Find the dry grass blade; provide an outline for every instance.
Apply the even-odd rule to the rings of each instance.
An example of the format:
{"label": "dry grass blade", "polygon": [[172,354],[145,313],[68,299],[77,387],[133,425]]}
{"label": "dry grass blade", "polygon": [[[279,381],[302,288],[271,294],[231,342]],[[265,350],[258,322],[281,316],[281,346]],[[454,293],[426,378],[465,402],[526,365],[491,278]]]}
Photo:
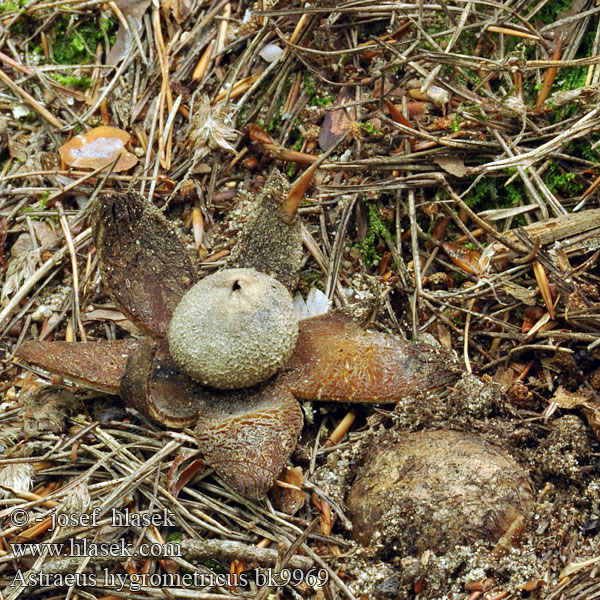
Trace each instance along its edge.
{"label": "dry grass blade", "polygon": [[548,280],[543,266],[537,260],[533,264],[533,271],[541,294],[551,319],[554,319],[554,306]]}

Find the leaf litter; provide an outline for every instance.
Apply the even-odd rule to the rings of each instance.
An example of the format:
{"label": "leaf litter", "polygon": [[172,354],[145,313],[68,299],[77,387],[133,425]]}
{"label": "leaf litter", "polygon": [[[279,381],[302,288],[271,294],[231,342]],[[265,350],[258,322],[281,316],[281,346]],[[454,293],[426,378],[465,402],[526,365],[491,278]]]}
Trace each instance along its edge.
{"label": "leaf litter", "polygon": [[[49,4],[39,1],[3,5],[0,15],[0,197],[5,273],[0,314],[3,374],[1,483],[9,489],[2,517],[21,506],[40,519],[36,527],[5,528],[4,542],[61,540],[73,531],[49,531],[49,510],[100,505],[142,511],[168,507],[177,521],[174,529],[100,531],[101,537],[210,539],[210,559],[191,544],[175,566],[208,574],[243,573],[252,566],[315,565],[327,574],[325,585],[202,586],[194,590],[199,598],[269,597],[368,598],[530,597],[567,600],[596,594],[599,547],[598,400],[600,369],[598,170],[598,8],[591,2],[521,4],[474,2],[421,3],[412,8],[368,0],[325,6],[278,2],[138,2]],[[241,496],[199,463],[191,432],[167,431],[82,386],[68,401],[58,392],[64,382],[13,363],[14,350],[25,340],[119,340],[130,336],[99,280],[86,207],[91,196],[129,190],[142,193],[177,226],[206,273],[224,264],[273,165],[294,182],[323,149],[334,151],[318,168],[299,208],[304,246],[298,289],[303,298],[316,286],[338,310],[359,297],[352,309],[375,328],[415,340],[432,337],[453,349],[472,374],[444,393],[404,399],[394,408],[357,405],[350,433],[331,446],[326,437],[348,413],[345,407],[322,402],[304,405],[306,427],[288,468],[302,469],[302,477],[282,474],[280,500],[257,502]],[[528,472],[535,489],[534,508],[495,541],[480,540],[448,550],[429,547],[426,523],[416,534],[420,551],[374,543],[365,548],[353,540],[345,498],[375,447],[394,444],[414,431],[466,431],[502,448]],[[130,135],[128,151],[139,161],[126,172],[107,164],[98,172],[60,166],[59,147],[97,127],[115,127]],[[46,558],[22,561],[21,568],[66,574],[90,566],[82,557]],[[109,568],[130,573],[167,572],[174,565],[147,559]],[[9,552],[1,559],[0,576],[6,586],[13,580],[17,564]],[[183,461],[181,486],[165,479],[174,460]],[[403,520],[384,524],[378,540],[393,540]],[[41,225],[61,236],[47,247],[40,238]],[[5,597],[25,597],[35,590],[17,585]],[[115,590],[92,586],[81,590],[98,598]],[[161,597],[159,587],[146,586],[138,597]],[[184,597],[191,588],[171,586],[172,597]],[[439,465],[452,469],[451,452]],[[112,563],[91,559],[93,569]],[[65,44],[52,46],[59,30]],[[203,235],[194,242],[200,219]]]}

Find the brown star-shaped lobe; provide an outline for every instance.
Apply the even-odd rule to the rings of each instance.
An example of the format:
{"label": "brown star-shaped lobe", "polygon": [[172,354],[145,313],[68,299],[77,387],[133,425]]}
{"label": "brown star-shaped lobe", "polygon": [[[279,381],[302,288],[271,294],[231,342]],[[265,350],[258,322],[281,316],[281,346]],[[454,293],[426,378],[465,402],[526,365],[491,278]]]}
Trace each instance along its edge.
{"label": "brown star-shaped lobe", "polygon": [[17,351],[16,356],[20,359],[40,367],[52,373],[64,376],[75,383],[111,394],[118,394],[120,386],[121,379],[125,373],[127,362],[130,356],[139,349],[143,342],[132,339],[97,342],[61,342],[29,341],[22,344]]}
{"label": "brown star-shaped lobe", "polygon": [[134,193],[112,193],[100,198],[93,219],[93,233],[104,285],[115,303],[130,320],[154,337],[164,337],[173,312],[182,297],[199,279],[198,270],[187,252],[179,234],[153,205]]}
{"label": "brown star-shaped lobe", "polygon": [[423,391],[439,389],[455,380],[460,370],[452,354],[443,348],[417,342],[408,342],[400,338],[382,333],[367,331],[345,314],[337,312],[301,321],[298,341],[293,354],[286,365],[286,381],[295,398],[311,400],[330,400],[363,403],[389,403]]}

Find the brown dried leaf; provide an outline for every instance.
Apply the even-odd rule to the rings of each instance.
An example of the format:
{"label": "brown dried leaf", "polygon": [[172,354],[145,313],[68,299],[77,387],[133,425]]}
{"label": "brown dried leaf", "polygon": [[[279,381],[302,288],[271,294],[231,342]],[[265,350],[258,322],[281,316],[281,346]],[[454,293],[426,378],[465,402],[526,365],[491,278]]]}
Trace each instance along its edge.
{"label": "brown dried leaf", "polygon": [[568,392],[563,386],[559,386],[556,391],[552,399],[552,402],[557,404],[561,408],[569,410],[582,407],[592,409],[594,406],[586,397],[579,393]]}
{"label": "brown dried leaf", "polygon": [[138,326],[156,337],[164,337],[173,312],[183,295],[199,278],[197,270],[177,232],[156,208],[136,193],[124,194],[114,193],[101,198],[93,220],[93,232],[103,281],[113,300],[124,314]]}
{"label": "brown dried leaf", "polygon": [[536,305],[537,291],[525,287],[508,280],[502,280],[502,286],[505,293],[528,306],[532,306]]}
{"label": "brown dried leaf", "polygon": [[109,164],[119,155],[119,159],[113,168],[114,172],[126,171],[137,164],[137,158],[124,149],[131,136],[125,131],[114,127],[101,126],[90,130],[84,134],[77,135],[59,148],[60,157],[67,165],[79,168],[88,168],[95,169]]}
{"label": "brown dried leaf", "polygon": [[[300,489],[296,489],[280,486],[276,484],[270,491],[269,496],[276,509],[288,515],[293,515],[306,504],[307,494]],[[284,468],[277,480],[294,486],[300,488],[306,482],[300,466],[292,468]]]}
{"label": "brown dried leaf", "polygon": [[546,580],[540,579],[535,578],[530,580],[525,584],[522,587],[523,590],[529,592],[534,591],[542,587],[546,584]]}
{"label": "brown dried leaf", "polygon": [[600,555],[577,563],[573,562],[569,563],[560,573],[558,577],[559,581],[569,576],[574,574],[587,567],[597,563],[600,561]]}
{"label": "brown dried leaf", "polygon": [[552,299],[552,295],[546,273],[544,268],[540,262],[536,261],[533,264],[533,269],[537,284],[551,319],[554,319],[554,305]]}
{"label": "brown dried leaf", "polygon": [[177,479],[169,489],[174,497],[177,498],[180,491],[196,474],[203,472],[206,467],[205,462],[197,458],[180,473]]}
{"label": "brown dried leaf", "polygon": [[[319,135],[319,145],[322,150],[326,151],[334,145],[348,130],[351,123],[356,118],[356,112],[355,108],[344,109],[343,107],[337,110],[331,110],[326,113]],[[346,104],[350,103],[351,99],[350,93],[344,88],[333,105],[342,107]]]}
{"label": "brown dried leaf", "polygon": [[386,98],[384,101],[387,107],[391,117],[394,121],[412,129],[414,129],[413,125],[410,122],[403,114],[402,111]]}
{"label": "brown dried leaf", "polygon": [[189,15],[191,11],[193,4],[193,0],[173,0],[171,7],[173,16],[178,23],[182,23]]}
{"label": "brown dried leaf", "polygon": [[442,248],[450,258],[452,262],[468,273],[473,274],[479,273],[481,254],[475,250],[466,247],[460,244],[450,242],[441,244]]}
{"label": "brown dried leaf", "polygon": [[300,399],[377,403],[393,402],[410,395],[440,388],[451,383],[459,376],[460,370],[452,354],[445,349],[418,342],[407,342],[394,336],[364,330],[343,313],[331,313],[323,316],[303,320],[299,324],[299,338],[293,354],[286,366],[287,373],[284,377],[294,396]]}
{"label": "brown dried leaf", "polygon": [[118,322],[126,320],[127,318],[122,312],[115,310],[98,308],[93,310],[85,313],[84,321],[111,321]]}
{"label": "brown dried leaf", "polygon": [[[44,221],[32,221],[32,228],[38,243],[38,247],[50,249],[56,246],[60,237],[59,231],[54,230],[48,222]],[[34,243],[29,233],[21,233],[11,248],[11,255],[13,259],[24,256],[34,250]]]}
{"label": "brown dried leaf", "polygon": [[553,397],[552,401],[562,408],[568,410],[581,408],[596,439],[600,440],[600,402],[592,400],[588,396],[578,392],[570,392],[559,385]]}
{"label": "brown dried leaf", "polygon": [[260,127],[252,122],[248,128],[248,134],[251,140],[259,142],[269,149],[276,147],[278,144],[271,136]]}
{"label": "brown dried leaf", "polygon": [[21,415],[23,419],[23,429],[26,439],[35,438],[41,434],[45,435],[49,432],[60,434],[65,431],[65,414],[67,407],[74,405],[76,401],[74,396],[69,390],[53,385],[42,385],[21,395],[19,399],[23,406]]}
{"label": "brown dried leaf", "polygon": [[464,177],[468,171],[468,170],[464,163],[460,158],[453,156],[440,156],[433,159],[436,164],[449,173],[457,177]]}
{"label": "brown dried leaf", "polygon": [[290,222],[295,217],[297,209],[301,202],[304,198],[305,194],[317,168],[317,164],[313,164],[296,180],[282,204],[282,210],[284,214],[286,222]]}
{"label": "brown dried leaf", "polygon": [[116,65],[127,55],[134,41],[132,30],[133,28],[139,34],[143,25],[142,19],[152,0],[116,0],[117,5],[125,17],[129,26],[129,31],[121,23],[116,36],[115,42],[111,48],[107,61],[109,65]]}

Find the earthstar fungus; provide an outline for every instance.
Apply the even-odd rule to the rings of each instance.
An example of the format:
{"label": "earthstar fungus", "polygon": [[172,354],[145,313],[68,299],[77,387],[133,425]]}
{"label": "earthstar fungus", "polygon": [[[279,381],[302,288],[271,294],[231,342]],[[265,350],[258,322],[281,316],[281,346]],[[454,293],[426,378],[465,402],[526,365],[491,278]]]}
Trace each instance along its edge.
{"label": "earthstar fungus", "polygon": [[[280,361],[260,376],[270,378],[251,387],[236,389],[215,389],[192,380],[175,360],[178,351],[172,349],[178,335],[168,335],[170,324],[187,292],[201,279],[179,235],[156,208],[135,193],[113,193],[99,198],[92,226],[103,282],[114,303],[150,337],[107,342],[25,342],[16,353],[19,358],[89,387],[120,395],[126,404],[163,426],[178,428],[195,426],[194,435],[205,461],[241,493],[259,499],[272,486],[295,447],[304,422],[297,399],[390,403],[415,393],[444,387],[454,381],[460,372],[452,355],[446,350],[384,334],[367,332],[344,313],[332,313],[300,321],[295,345],[295,323],[286,323],[282,330],[289,333],[291,348],[280,348]],[[299,222],[286,223],[279,208],[289,189],[289,183],[275,170],[257,198],[245,229],[241,233],[227,268],[242,268],[249,282],[259,278],[275,289],[283,305],[289,301],[277,279],[290,290],[296,283],[302,252]],[[235,293],[241,280],[226,269],[201,281],[198,287],[219,281],[228,281],[228,293]],[[171,330],[185,328],[185,320],[178,322],[176,317]],[[204,376],[186,367],[198,380],[208,381]],[[239,382],[248,386],[246,375],[240,375]],[[229,372],[225,387],[235,374]],[[270,240],[266,254],[261,248]],[[243,359],[252,361],[252,352]]]}

